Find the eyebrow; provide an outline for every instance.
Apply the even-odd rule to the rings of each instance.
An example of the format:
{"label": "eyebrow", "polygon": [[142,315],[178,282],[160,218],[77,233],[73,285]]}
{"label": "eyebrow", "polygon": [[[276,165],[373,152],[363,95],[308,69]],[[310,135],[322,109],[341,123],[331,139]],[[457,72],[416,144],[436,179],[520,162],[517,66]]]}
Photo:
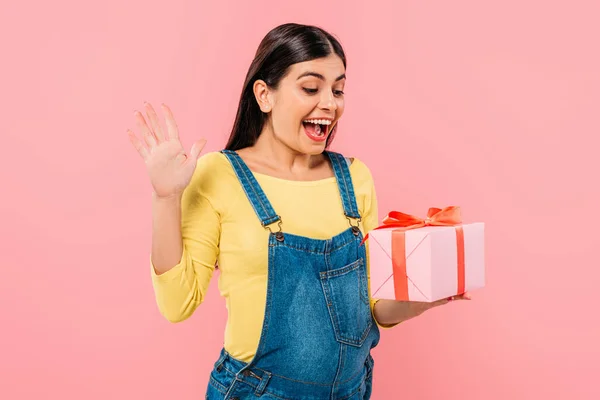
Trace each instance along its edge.
{"label": "eyebrow", "polygon": [[[305,72],[298,77],[297,80],[298,80],[304,77],[310,76],[315,77],[321,80],[325,81],[325,77],[321,74],[315,72],[307,71],[309,72]],[[344,73],[335,79],[336,83],[338,81],[346,78],[346,74]]]}

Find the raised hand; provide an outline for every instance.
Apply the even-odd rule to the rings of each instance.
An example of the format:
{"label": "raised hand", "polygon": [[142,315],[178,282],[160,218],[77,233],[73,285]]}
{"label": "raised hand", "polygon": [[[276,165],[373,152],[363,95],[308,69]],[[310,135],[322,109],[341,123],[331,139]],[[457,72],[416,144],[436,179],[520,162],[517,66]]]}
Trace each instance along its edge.
{"label": "raised hand", "polygon": [[143,141],[138,138],[130,129],[127,130],[131,143],[145,162],[155,196],[159,198],[167,198],[181,195],[191,180],[195,169],[197,160],[206,143],[206,139],[201,139],[194,143],[190,152],[187,154],[180,141],[178,129],[171,110],[165,105],[160,105],[165,116],[167,131],[165,135],[155,111],[149,103],[143,103],[147,116],[148,122],[140,111],[135,111],[134,115],[136,123],[140,130]]}

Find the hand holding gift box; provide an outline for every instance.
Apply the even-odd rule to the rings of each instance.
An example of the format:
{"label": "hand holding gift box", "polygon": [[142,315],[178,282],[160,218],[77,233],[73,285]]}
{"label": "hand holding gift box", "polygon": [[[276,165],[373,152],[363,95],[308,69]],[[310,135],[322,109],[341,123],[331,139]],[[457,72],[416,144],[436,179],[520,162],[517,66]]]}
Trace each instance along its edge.
{"label": "hand holding gift box", "polygon": [[444,209],[430,208],[426,220],[396,211],[390,212],[381,225],[368,233],[364,240],[369,240],[369,254],[371,291],[373,298],[406,301],[432,302],[484,287],[485,283],[484,252],[484,223],[462,224],[459,207],[448,207]]}

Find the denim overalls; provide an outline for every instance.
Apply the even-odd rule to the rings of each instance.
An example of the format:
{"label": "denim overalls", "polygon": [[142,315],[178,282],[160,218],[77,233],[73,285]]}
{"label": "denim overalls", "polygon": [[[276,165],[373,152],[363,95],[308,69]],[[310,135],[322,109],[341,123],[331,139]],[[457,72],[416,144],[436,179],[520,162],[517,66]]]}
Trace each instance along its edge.
{"label": "denim overalls", "polygon": [[369,399],[371,395],[373,359],[369,351],[379,343],[380,333],[370,311],[365,246],[360,244],[363,237],[357,225],[360,220],[348,164],[341,154],[325,151],[332,164],[341,197],[344,213],[340,218],[348,218],[349,228],[326,241],[284,233],[285,222],[277,215],[251,171],[235,151],[222,150],[229,160],[263,227],[270,231],[268,246],[268,278],[265,313],[261,335],[255,357],[248,363],[233,358],[223,348],[211,374],[206,396],[208,400],[227,399],[329,399],[348,400]]}

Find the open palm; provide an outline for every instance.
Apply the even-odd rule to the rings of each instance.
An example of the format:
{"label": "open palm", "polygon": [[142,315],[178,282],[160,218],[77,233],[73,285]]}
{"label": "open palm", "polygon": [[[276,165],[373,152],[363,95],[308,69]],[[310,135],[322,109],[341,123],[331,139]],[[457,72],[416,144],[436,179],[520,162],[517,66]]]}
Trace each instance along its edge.
{"label": "open palm", "polygon": [[205,138],[195,142],[188,155],[180,142],[178,129],[171,110],[165,104],[161,106],[164,114],[168,133],[165,135],[158,119],[156,112],[149,103],[144,103],[149,125],[141,112],[137,111],[133,114],[140,130],[143,141],[138,138],[131,130],[127,130],[131,142],[144,161],[156,196],[162,198],[180,195],[190,182],[194,172],[197,160],[206,143]]}

